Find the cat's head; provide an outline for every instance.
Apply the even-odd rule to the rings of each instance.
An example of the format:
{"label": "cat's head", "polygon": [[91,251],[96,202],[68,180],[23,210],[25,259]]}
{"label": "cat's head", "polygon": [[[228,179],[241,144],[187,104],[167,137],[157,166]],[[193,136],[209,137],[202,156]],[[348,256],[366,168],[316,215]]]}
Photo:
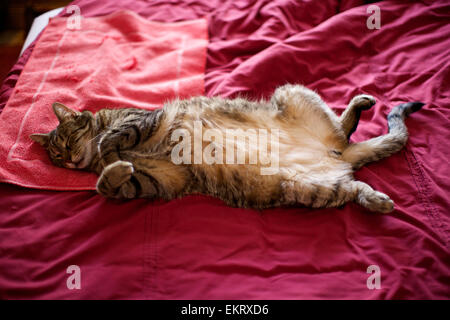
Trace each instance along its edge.
{"label": "cat's head", "polygon": [[88,111],[79,112],[71,109],[60,103],[54,103],[52,106],[55,114],[59,121],[57,128],[47,134],[40,133],[29,135],[32,140],[39,143],[46,149],[51,160],[56,165],[62,167],[76,169],[84,169],[89,165],[93,157],[93,150],[91,141],[94,137],[95,125],[95,120],[93,114]]}

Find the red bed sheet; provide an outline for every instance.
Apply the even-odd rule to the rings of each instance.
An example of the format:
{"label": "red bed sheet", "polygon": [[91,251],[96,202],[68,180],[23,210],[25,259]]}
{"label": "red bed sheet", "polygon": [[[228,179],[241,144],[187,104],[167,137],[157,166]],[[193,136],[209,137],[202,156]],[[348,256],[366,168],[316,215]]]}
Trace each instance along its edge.
{"label": "red bed sheet", "polygon": [[[360,141],[386,132],[386,114],[394,104],[406,101],[423,101],[427,106],[407,120],[410,136],[407,147],[396,155],[365,167],[356,174],[357,178],[390,195],[396,203],[395,211],[388,215],[371,214],[357,205],[350,204],[341,209],[311,210],[306,208],[281,208],[262,211],[229,208],[219,200],[204,196],[190,196],[170,202],[139,200],[124,202],[107,200],[91,192],[57,192],[27,189],[0,184],[0,298],[76,299],[80,298],[213,299],[375,299],[450,298],[449,211],[449,188],[448,171],[450,35],[449,17],[450,7],[447,1],[380,1],[381,29],[369,30],[366,26],[368,4],[358,1],[188,1],[107,1],[80,0],[73,3],[79,6],[83,16],[104,15],[120,9],[133,10],[148,19],[168,22],[207,17],[209,22],[209,38],[205,87],[207,95],[233,96],[241,92],[252,97],[266,97],[278,86],[288,82],[304,84],[318,91],[338,113],[353,95],[364,92],[375,96],[379,102],[372,110],[364,112],[353,140]],[[0,103],[5,104],[32,49],[28,48],[14,68],[1,89]],[[81,289],[68,290],[66,269],[72,265],[80,266],[81,273]],[[367,267],[377,265],[381,272],[381,289],[367,288]]]}

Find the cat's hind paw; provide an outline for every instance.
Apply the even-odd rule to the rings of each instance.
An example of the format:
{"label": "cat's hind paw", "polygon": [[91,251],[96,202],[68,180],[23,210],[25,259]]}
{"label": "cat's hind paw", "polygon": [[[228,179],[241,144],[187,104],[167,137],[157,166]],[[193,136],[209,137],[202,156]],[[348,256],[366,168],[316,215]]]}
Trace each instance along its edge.
{"label": "cat's hind paw", "polygon": [[386,213],[392,212],[394,209],[394,202],[385,194],[377,191],[373,191],[375,192],[367,199],[366,207],[370,210],[375,212]]}
{"label": "cat's hind paw", "polygon": [[359,109],[363,110],[367,110],[371,108],[376,103],[376,99],[373,96],[365,94],[354,96],[350,103],[350,105],[353,105]]}

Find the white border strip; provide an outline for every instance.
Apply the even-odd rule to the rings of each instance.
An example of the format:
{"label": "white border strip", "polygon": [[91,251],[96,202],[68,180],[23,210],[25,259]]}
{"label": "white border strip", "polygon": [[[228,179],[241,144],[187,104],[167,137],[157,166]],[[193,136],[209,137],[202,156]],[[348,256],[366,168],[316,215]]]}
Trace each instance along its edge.
{"label": "white border strip", "polygon": [[178,49],[177,60],[176,79],[174,86],[175,96],[175,97],[179,97],[179,90],[180,76],[182,65],[182,59],[185,48],[186,38],[188,37],[184,36],[183,36],[181,41],[181,45],[179,51]]}

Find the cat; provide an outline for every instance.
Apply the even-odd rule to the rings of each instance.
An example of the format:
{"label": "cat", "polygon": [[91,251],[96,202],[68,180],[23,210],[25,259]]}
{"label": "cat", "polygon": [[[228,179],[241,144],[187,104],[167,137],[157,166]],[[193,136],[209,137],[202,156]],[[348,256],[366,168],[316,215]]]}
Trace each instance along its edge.
{"label": "cat", "polygon": [[[178,99],[165,104],[163,108],[150,111],[130,108],[118,109],[103,109],[93,114],[88,111],[78,112],[58,103],[53,103],[53,110],[60,123],[56,129],[47,134],[31,134],[31,139],[41,144],[47,151],[52,162],[61,167],[93,171],[99,175],[96,189],[101,195],[112,198],[130,199],[135,198],[162,198],[168,200],[194,193],[202,193],[221,199],[231,206],[261,209],[279,206],[301,205],[313,208],[340,207],[351,200],[373,212],[389,213],[394,209],[394,203],[388,196],[371,188],[368,184],[354,179],[353,172],[369,162],[380,160],[400,150],[407,143],[408,133],[404,121],[406,116],[420,109],[425,104],[418,102],[403,103],[393,108],[387,117],[389,130],[387,134],[359,143],[350,143],[349,138],[356,128],[362,111],[371,108],[376,102],[372,96],[366,94],[355,96],[339,118],[317,93],[303,86],[287,84],[276,89],[270,100],[252,101],[242,98],[231,99],[199,97],[182,100]],[[260,159],[255,163],[201,163],[193,161],[192,150],[183,149],[185,162],[173,163],[174,150],[182,137],[172,138],[177,129],[189,135],[189,144],[200,143],[202,148],[212,141],[196,141],[195,132],[195,122],[200,123],[201,129],[214,129],[224,133],[229,129],[278,129],[278,141],[267,149],[278,149],[278,169],[272,174],[261,174],[261,169],[265,166]],[[224,153],[243,147],[238,145],[228,146],[226,142],[215,141],[212,154],[218,155],[221,147]],[[248,143],[249,151],[258,152],[259,145]]]}

